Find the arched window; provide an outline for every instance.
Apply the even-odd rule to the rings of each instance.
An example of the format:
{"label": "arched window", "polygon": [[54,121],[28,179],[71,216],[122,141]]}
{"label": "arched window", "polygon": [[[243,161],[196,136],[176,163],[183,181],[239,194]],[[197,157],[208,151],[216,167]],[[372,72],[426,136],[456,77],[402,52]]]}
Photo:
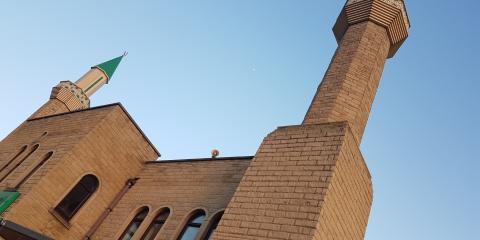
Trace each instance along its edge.
{"label": "arched window", "polygon": [[93,175],[85,175],[65,197],[55,208],[55,212],[59,214],[64,220],[68,221],[72,219],[72,218],[84,204],[93,194],[98,188],[99,182],[97,178]]}
{"label": "arched window", "polygon": [[148,214],[149,210],[147,207],[144,207],[140,209],[140,210],[135,216],[130,223],[124,232],[120,237],[119,240],[129,240],[133,237],[135,233],[138,229]]}
{"label": "arched window", "polygon": [[214,216],[213,216],[209,224],[208,232],[207,233],[203,239],[206,240],[210,240],[219,223],[221,218],[222,218],[224,212],[223,211],[218,213]]}
{"label": "arched window", "polygon": [[148,228],[145,232],[141,239],[142,240],[154,240],[156,236],[161,229],[165,223],[167,219],[170,214],[170,210],[168,209],[162,211],[157,215]]}
{"label": "arched window", "polygon": [[[19,166],[29,157],[39,148],[39,144],[37,144],[33,146],[28,153],[28,154],[15,164],[15,166],[9,170],[8,171],[0,180],[0,182],[7,178],[15,169]],[[17,156],[5,166],[2,169],[2,171],[7,168],[21,153],[23,153],[24,150],[20,152],[20,154],[17,154]]]}
{"label": "arched window", "polygon": [[197,235],[198,234],[202,224],[204,222],[206,214],[203,210],[198,210],[190,217],[188,221],[178,239],[179,240],[194,240]]}
{"label": "arched window", "polygon": [[17,189],[24,183],[34,174],[50,159],[53,154],[53,152],[48,152],[43,158],[41,162],[37,165],[36,165],[34,169],[18,183],[15,187],[15,189]]}

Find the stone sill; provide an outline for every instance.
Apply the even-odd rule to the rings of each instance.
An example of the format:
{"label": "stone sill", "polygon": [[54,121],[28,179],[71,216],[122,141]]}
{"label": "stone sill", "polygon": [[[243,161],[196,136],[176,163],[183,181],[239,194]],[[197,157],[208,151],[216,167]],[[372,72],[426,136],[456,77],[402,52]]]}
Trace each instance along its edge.
{"label": "stone sill", "polygon": [[52,208],[50,210],[49,208],[49,213],[54,216],[54,218],[62,224],[65,228],[69,229],[71,228],[71,224],[61,216]]}

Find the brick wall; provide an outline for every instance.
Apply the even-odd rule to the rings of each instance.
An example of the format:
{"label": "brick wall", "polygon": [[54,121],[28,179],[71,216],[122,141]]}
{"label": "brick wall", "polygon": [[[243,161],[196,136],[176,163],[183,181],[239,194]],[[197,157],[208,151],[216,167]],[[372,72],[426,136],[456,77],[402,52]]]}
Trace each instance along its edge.
{"label": "brick wall", "polygon": [[[0,144],[2,160],[0,164],[5,164],[5,156],[11,156],[21,145],[39,142],[40,148],[11,174],[7,179],[0,184],[2,188],[14,185],[25,174],[27,169],[49,151],[54,151],[52,158],[18,190],[22,193],[19,199],[3,216],[4,218],[56,239],[82,239],[84,235],[124,185],[127,179],[137,176],[142,168],[145,161],[155,159],[159,156],[119,105],[114,105],[105,107],[28,121],[4,140]],[[79,180],[83,176],[90,173],[96,175],[100,181],[100,185],[97,191],[85,204],[70,222],[70,227],[65,226],[48,211],[54,208]],[[40,136],[45,132],[49,133],[39,140],[35,140],[36,136]]]}
{"label": "brick wall", "polygon": [[[120,106],[112,106],[34,120],[24,123],[0,143],[0,167],[5,166],[22,146],[40,143],[40,148],[0,184],[0,188],[12,187],[49,151],[55,151],[51,160],[20,189],[22,196],[3,216],[8,219],[57,239],[81,239],[129,178],[140,177],[139,181],[124,197],[94,235],[92,239],[115,239],[120,235],[140,207],[147,206],[151,210],[138,232],[144,232],[159,210],[166,207],[170,208],[172,214],[156,239],[176,239],[192,210],[201,209],[207,211],[207,218],[226,208],[225,213],[214,236],[214,240],[257,239],[322,239],[363,239],[373,197],[370,175],[358,148],[367,122],[387,56],[400,46],[391,46],[393,36],[385,28],[393,28],[380,12],[374,12],[377,24],[369,17],[372,12],[365,8],[360,8],[365,17],[356,22],[346,9],[340,17],[348,17],[339,22],[346,30],[322,82],[318,89],[302,125],[279,128],[265,138],[253,160],[216,161],[191,161],[143,164],[147,160],[154,160],[158,154]],[[87,173],[93,173],[100,177],[100,188],[71,222],[69,228],[63,225],[48,213],[80,178]],[[63,103],[54,99],[39,109],[33,116],[45,116],[69,111]],[[395,13],[402,11],[385,5]],[[132,240],[138,240],[142,234],[137,234]],[[382,12],[390,17],[391,12]],[[379,26],[380,20],[387,23]]]}
{"label": "brick wall", "polygon": [[344,139],[343,143],[326,196],[324,202],[314,236],[316,240],[351,239],[355,239],[360,240],[364,238],[373,199],[373,192],[372,188],[371,177],[363,159],[361,152],[359,151],[358,144],[350,131],[348,131]]}
{"label": "brick wall", "polygon": [[139,239],[159,210],[167,207],[171,209],[171,214],[156,240],[171,239],[176,239],[190,213],[196,209],[205,209],[208,218],[218,211],[225,209],[244,173],[249,164],[250,160],[218,160],[204,161],[164,162],[147,164],[139,176],[138,182],[125,196],[95,234],[92,239],[117,239],[125,229],[137,210],[143,206],[148,206],[150,210],[149,214],[133,239]]}
{"label": "brick wall", "polygon": [[[353,138],[351,134],[347,136],[348,128],[347,122],[316,125],[293,126],[280,128],[267,136],[263,142],[234,195],[214,236],[215,240],[226,239],[313,239],[319,223],[321,210],[329,205],[344,207],[352,199],[326,201],[326,195],[335,195],[329,198],[343,198],[343,196],[335,196],[344,192],[331,190],[334,179],[346,177],[343,173],[337,173],[339,165],[343,169],[343,165],[339,164],[343,152],[348,152],[346,144],[347,138]],[[348,181],[365,183],[365,179],[360,179],[360,175],[367,176],[368,172],[361,156],[350,160],[354,166],[363,166],[358,169],[362,174],[352,176]],[[369,194],[362,189],[347,189],[352,195],[359,198]],[[364,208],[357,211],[366,212]],[[371,207],[366,205],[364,207],[369,209]],[[353,216],[356,213],[347,213]],[[355,154],[359,154],[358,148]],[[343,212],[341,218],[345,217]]]}

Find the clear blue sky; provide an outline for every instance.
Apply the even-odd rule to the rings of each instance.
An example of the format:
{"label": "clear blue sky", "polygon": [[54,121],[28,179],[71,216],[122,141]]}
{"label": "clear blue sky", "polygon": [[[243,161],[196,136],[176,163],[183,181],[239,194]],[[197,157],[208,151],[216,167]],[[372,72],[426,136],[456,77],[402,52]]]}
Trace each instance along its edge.
{"label": "clear blue sky", "polygon": [[[278,126],[300,123],[336,47],[331,29],[344,1],[284,0],[244,0],[68,1],[3,1],[0,5],[0,80],[2,84],[0,138],[4,137],[47,100],[52,86],[65,79],[76,80],[93,65],[129,51],[110,84],[92,98],[93,105],[122,102],[163,155],[162,159],[208,157],[212,148],[220,148],[222,156],[253,155],[264,136]],[[388,61],[361,148],[373,175],[375,199],[366,240],[425,240],[480,239],[480,158],[478,152],[480,148],[480,78],[480,21],[478,17],[479,2],[471,0],[442,1],[434,0],[411,1],[407,2],[412,25],[409,38],[395,58]]]}

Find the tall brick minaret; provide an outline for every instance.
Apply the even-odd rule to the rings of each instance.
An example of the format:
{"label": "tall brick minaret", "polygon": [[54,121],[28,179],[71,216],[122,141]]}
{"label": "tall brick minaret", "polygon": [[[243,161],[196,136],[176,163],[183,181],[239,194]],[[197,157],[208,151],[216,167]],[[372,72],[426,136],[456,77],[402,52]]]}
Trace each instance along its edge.
{"label": "tall brick minaret", "polygon": [[90,108],[90,101],[89,97],[91,96],[104,85],[108,83],[125,54],[118,57],[92,67],[87,73],[74,83],[70,81],[63,81],[53,88],[48,102],[38,109],[30,118],[31,119],[79,110]]}
{"label": "tall brick minaret", "polygon": [[363,239],[367,224],[373,197],[373,193],[369,171],[360,152],[359,147],[386,60],[394,55],[408,35],[409,21],[403,0],[349,0],[344,7],[334,27],[334,32],[339,45],[322,82],[319,87],[302,124],[297,126],[280,127],[265,138],[227,208],[213,239],[315,239],[319,240],[336,239]]}

